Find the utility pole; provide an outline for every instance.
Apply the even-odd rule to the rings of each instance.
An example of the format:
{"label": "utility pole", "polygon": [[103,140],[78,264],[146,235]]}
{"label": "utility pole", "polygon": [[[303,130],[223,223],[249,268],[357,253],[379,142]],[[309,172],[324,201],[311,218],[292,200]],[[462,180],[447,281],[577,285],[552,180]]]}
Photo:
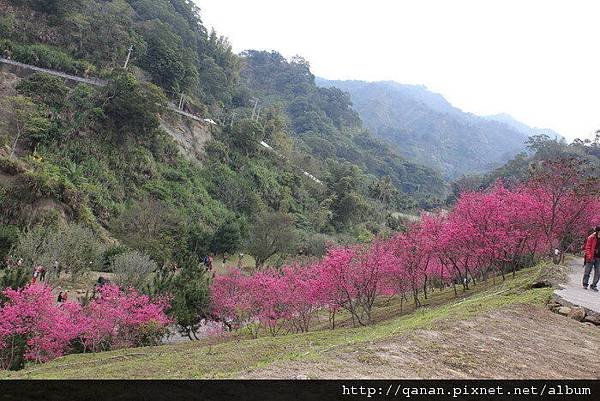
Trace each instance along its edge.
{"label": "utility pole", "polygon": [[127,67],[129,63],[131,55],[133,49],[133,45],[131,45],[128,50],[128,54],[124,65],[124,69],[127,69]]}
{"label": "utility pole", "polygon": [[256,119],[255,118],[256,113],[258,104],[258,98],[252,98],[255,102],[252,115],[252,120]]}
{"label": "utility pole", "polygon": [[11,159],[13,159],[18,142],[21,135],[21,131],[17,126],[17,134],[14,141],[9,157]]}

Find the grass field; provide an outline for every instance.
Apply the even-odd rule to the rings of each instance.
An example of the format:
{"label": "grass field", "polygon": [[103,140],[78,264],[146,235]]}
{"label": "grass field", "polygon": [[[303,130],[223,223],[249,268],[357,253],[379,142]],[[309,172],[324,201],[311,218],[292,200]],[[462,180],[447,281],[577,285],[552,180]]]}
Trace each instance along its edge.
{"label": "grass field", "polygon": [[[473,289],[469,297],[456,299],[452,290],[434,293],[430,298],[430,305],[395,318],[389,318],[398,312],[397,300],[385,302],[376,309],[379,323],[367,327],[330,330],[317,330],[302,334],[292,334],[273,337],[265,336],[253,339],[236,336],[206,339],[196,342],[123,350],[94,354],[69,355],[43,365],[32,365],[19,372],[3,372],[0,377],[9,378],[211,378],[252,377],[255,372],[265,372],[263,377],[277,377],[269,368],[285,365],[306,365],[317,366],[334,362],[336,350],[356,350],[367,349],[370,345],[412,335],[416,332],[432,330],[436,328],[479,318],[487,314],[525,305],[529,307],[542,309],[552,293],[552,288],[530,288],[547,267],[536,267],[519,272],[515,278],[507,277],[507,281],[498,280],[496,285],[489,283],[487,289],[482,285]],[[371,358],[367,352],[359,361],[369,364]],[[322,377],[321,373],[315,373],[313,377]]]}

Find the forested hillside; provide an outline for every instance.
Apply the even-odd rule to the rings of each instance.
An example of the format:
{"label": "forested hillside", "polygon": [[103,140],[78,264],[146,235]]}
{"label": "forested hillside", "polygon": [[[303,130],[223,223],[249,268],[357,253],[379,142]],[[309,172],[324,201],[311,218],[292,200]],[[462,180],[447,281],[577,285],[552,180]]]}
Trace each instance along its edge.
{"label": "forested hillside", "polygon": [[[0,0],[0,334],[0,370],[18,370],[57,359],[61,373],[27,369],[54,377],[70,375],[98,377],[103,369],[129,377],[228,377],[279,360],[283,363],[323,354],[336,346],[360,347],[410,331],[413,343],[436,344],[436,338],[450,339],[448,349],[465,350],[460,324],[451,334],[433,334],[431,322],[449,323],[517,304],[542,305],[549,296],[544,267],[531,268],[559,249],[558,257],[576,250],[598,216],[599,140],[567,144],[542,136],[530,137],[504,123],[465,114],[425,89],[389,83],[321,82],[319,87],[307,61],[299,57],[287,59],[277,52],[248,50],[236,55],[226,39],[207,29],[193,0]],[[96,363],[93,355],[76,362],[59,358],[67,354],[90,354],[187,340],[209,345],[199,353],[183,344],[116,355],[106,354]],[[527,315],[513,326],[510,313],[482,319],[513,330],[506,335],[517,344],[525,334],[519,324],[535,325]],[[449,362],[453,372],[473,372],[464,353]],[[474,334],[474,359],[481,359],[481,335],[497,339],[494,329]],[[563,341],[554,355],[560,359],[573,344]],[[378,355],[359,355],[368,364],[382,365]],[[451,185],[445,179],[479,172]],[[491,353],[482,365],[503,359]],[[414,374],[420,367],[402,362]],[[487,172],[513,157],[504,167]]]}
{"label": "forested hillside", "polygon": [[335,81],[319,80],[318,84],[324,87],[336,87],[350,93],[352,102],[367,127],[380,138],[397,146],[402,155],[413,161],[437,169],[447,178],[454,179],[466,174],[485,172],[499,166],[524,149],[527,134],[503,122],[466,113],[452,106],[440,95],[429,91],[423,86],[405,85],[392,82]]}
{"label": "forested hillside", "polygon": [[477,191],[487,189],[499,181],[511,187],[521,184],[537,167],[547,162],[555,162],[561,160],[569,160],[581,166],[581,175],[588,179],[600,179],[600,133],[598,133],[594,140],[584,140],[576,139],[570,144],[543,134],[530,137],[527,142],[527,149],[517,155],[505,164],[485,174],[476,174],[459,179],[452,184],[454,194],[448,198],[450,202],[456,200],[462,191]]}
{"label": "forested hillside", "polygon": [[[436,207],[449,191],[445,183],[435,171],[406,161],[390,147],[373,138],[363,127],[344,92],[317,88],[306,61],[294,59],[289,62],[276,53],[249,52],[235,56],[226,39],[205,29],[195,3],[184,0],[41,1],[0,0],[0,54],[4,58],[85,77],[100,77],[108,83],[103,87],[76,84],[43,74],[32,74],[8,70],[0,73],[0,201],[2,257],[23,244],[24,238],[44,242],[57,232],[70,236],[80,228],[89,229],[103,252],[93,269],[107,269],[118,254],[140,251],[160,266],[193,266],[205,255],[248,251],[261,264],[269,257],[274,262],[300,254],[304,257],[323,254],[326,241],[345,242],[363,241],[402,228],[395,212]],[[200,127],[168,110],[167,103],[180,103],[185,111],[217,121],[217,125]],[[202,135],[201,148],[176,146],[196,135]],[[274,246],[261,236],[264,232],[287,240]],[[32,253],[28,263],[41,263],[54,257]],[[302,168],[322,180],[320,184],[302,174]],[[267,141],[277,153],[264,149],[259,141]],[[127,69],[122,68],[132,49]],[[271,230],[275,221],[281,230]]]}
{"label": "forested hillside", "polygon": [[[360,168],[364,172],[379,178],[388,177],[392,184],[404,193],[414,195],[422,201],[421,206],[427,206],[427,199],[435,202],[435,196],[444,195],[444,184],[438,174],[430,169],[406,160],[392,147],[375,138],[363,127],[359,115],[354,111],[348,94],[336,88],[318,88],[307,60],[297,57],[289,61],[276,52],[246,51],[243,55],[244,66],[241,72],[242,82],[258,99],[261,104],[282,110],[287,118],[287,126],[297,142],[298,149],[306,154],[312,155],[315,159],[327,160],[331,163],[343,165],[349,163]],[[318,166],[314,166],[315,171],[321,170]]]}

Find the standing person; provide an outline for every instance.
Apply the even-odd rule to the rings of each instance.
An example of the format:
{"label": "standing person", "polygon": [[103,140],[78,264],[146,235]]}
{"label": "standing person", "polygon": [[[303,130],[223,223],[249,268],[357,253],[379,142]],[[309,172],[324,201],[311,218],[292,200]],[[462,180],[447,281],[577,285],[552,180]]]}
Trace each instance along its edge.
{"label": "standing person", "polygon": [[583,279],[583,288],[588,290],[589,279],[593,269],[594,273],[592,282],[589,288],[594,291],[598,291],[597,284],[600,279],[600,226],[597,226],[592,234],[587,239],[584,248],[585,253],[584,258],[585,267]]}
{"label": "standing person", "polygon": [[32,283],[36,283],[37,280],[40,274],[41,266],[37,265],[34,269],[32,277]]}
{"label": "standing person", "polygon": [[58,261],[55,261],[53,267],[53,273],[56,275],[57,279],[61,277],[60,276],[61,270],[60,265]]}
{"label": "standing person", "polygon": [[46,273],[46,268],[44,266],[40,266],[40,269],[39,278],[41,282],[45,281]]}
{"label": "standing person", "polygon": [[63,293],[61,290],[58,295],[57,302],[57,303],[61,304],[63,301]]}
{"label": "standing person", "polygon": [[68,297],[68,291],[64,291],[62,298],[62,301],[63,303],[67,301]]}

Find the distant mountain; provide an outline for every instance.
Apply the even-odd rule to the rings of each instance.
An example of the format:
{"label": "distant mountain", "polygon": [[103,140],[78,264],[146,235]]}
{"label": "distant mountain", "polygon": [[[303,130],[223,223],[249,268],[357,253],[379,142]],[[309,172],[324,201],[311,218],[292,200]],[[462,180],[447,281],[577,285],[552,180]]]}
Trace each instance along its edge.
{"label": "distant mountain", "polygon": [[398,84],[397,82],[332,81],[317,78],[317,84],[324,87],[336,87],[349,93],[354,107],[367,127],[377,136],[397,146],[402,154],[412,160],[439,170],[447,178],[453,179],[469,173],[480,173],[488,171],[504,163],[524,149],[526,140],[533,130],[525,125],[520,127],[515,119],[484,117],[464,112],[453,106],[441,95],[430,91],[424,86]]}
{"label": "distant mountain", "polygon": [[504,123],[521,132],[528,136],[541,135],[546,135],[552,139],[555,140],[565,139],[562,135],[555,131],[551,129],[545,128],[531,127],[517,120],[510,115],[505,113],[495,114],[497,115],[484,116],[488,119]]}

